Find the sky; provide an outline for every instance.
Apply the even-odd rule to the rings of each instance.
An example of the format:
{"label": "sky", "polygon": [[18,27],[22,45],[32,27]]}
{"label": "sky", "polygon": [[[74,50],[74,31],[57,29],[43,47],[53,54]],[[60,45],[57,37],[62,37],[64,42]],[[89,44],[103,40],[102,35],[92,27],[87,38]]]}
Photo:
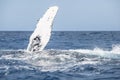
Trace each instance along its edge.
{"label": "sky", "polygon": [[32,31],[35,29],[37,22],[38,19],[42,17],[48,8],[52,6],[58,6],[59,8],[59,10],[54,21],[53,28],[54,31],[120,31],[120,0],[0,0],[0,31]]}

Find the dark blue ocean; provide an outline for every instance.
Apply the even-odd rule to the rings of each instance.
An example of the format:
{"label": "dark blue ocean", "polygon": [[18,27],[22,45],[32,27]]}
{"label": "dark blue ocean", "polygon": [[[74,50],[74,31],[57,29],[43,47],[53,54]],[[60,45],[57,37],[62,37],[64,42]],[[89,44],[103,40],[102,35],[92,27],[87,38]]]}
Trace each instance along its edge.
{"label": "dark blue ocean", "polygon": [[29,31],[1,31],[0,34],[0,80],[120,80],[120,31],[53,31],[52,34],[51,38],[45,49],[45,50],[39,52],[33,53],[28,53],[26,50],[29,41],[29,37],[33,33]]}

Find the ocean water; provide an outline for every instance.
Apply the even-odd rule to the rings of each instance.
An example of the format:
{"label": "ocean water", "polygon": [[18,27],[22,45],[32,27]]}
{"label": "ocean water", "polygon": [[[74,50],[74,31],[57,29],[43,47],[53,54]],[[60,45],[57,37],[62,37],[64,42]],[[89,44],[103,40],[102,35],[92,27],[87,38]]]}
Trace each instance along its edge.
{"label": "ocean water", "polygon": [[0,80],[120,80],[120,31],[56,31],[52,32],[52,35],[50,40],[48,44],[45,49],[45,50],[39,52],[33,53],[28,53],[26,50],[28,44],[29,38],[32,32],[26,31],[1,31],[0,34]]}

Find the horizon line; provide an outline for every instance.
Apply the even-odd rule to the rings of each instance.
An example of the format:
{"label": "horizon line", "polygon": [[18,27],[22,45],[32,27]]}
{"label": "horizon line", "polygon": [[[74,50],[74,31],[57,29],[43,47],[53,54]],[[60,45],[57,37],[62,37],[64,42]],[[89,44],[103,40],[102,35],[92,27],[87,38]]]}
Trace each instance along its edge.
{"label": "horizon line", "polygon": [[[55,31],[120,31],[120,30],[52,30]],[[22,32],[26,31],[30,32],[35,30],[0,30],[0,32],[4,31],[8,32],[6,31],[10,32],[8,31],[14,31],[12,32],[16,31],[20,32],[24,31]]]}

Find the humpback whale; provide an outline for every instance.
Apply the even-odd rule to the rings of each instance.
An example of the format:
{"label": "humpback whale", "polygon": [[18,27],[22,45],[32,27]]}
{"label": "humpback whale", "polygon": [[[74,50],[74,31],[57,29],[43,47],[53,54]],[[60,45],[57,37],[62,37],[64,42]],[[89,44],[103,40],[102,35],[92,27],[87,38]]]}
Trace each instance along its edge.
{"label": "humpback whale", "polygon": [[31,52],[42,51],[45,47],[49,41],[51,34],[51,33],[53,22],[58,10],[58,7],[57,6],[53,6],[49,8],[43,16],[44,17],[40,18],[38,22],[34,31],[30,37],[29,42],[27,49],[27,51]]}

